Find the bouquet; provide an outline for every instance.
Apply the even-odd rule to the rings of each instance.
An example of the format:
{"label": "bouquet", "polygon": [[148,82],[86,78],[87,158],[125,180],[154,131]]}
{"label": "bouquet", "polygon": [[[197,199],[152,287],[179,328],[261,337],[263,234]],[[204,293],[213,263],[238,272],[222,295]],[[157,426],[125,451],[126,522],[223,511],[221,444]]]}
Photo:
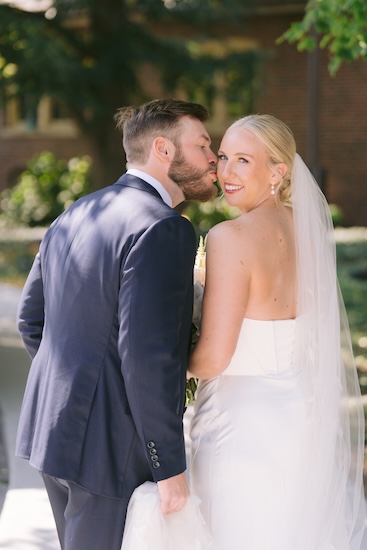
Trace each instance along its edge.
{"label": "bouquet", "polygon": [[204,287],[205,281],[206,256],[206,244],[204,238],[200,236],[194,264],[194,282],[199,282],[202,288]]}
{"label": "bouquet", "polygon": [[[194,300],[192,326],[192,349],[197,343],[200,333],[201,320],[202,302],[204,290],[205,278],[205,261],[206,255],[204,238],[200,235],[199,243],[196,254],[194,269]],[[195,395],[198,380],[192,377],[187,380],[186,385],[186,406],[195,401]]]}

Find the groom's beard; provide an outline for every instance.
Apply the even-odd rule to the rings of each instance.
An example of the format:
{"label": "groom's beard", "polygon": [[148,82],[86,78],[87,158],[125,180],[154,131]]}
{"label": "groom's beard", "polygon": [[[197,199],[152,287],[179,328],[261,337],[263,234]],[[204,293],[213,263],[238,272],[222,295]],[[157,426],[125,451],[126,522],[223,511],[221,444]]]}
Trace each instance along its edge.
{"label": "groom's beard", "polygon": [[213,198],[217,195],[217,189],[212,181],[208,183],[208,174],[214,170],[209,167],[205,170],[198,169],[188,162],[180,150],[177,150],[168,172],[168,177],[178,185],[182,191],[186,200],[205,202]]}

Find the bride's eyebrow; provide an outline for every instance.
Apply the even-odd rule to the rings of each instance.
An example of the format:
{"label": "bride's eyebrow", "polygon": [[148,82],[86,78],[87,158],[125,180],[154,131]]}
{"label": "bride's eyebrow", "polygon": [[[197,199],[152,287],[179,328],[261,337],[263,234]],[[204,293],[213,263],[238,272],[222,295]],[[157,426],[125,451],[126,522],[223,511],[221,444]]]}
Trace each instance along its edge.
{"label": "bride's eyebrow", "polygon": [[[244,156],[254,158],[254,156],[249,153],[243,152],[238,152],[234,153],[234,156]],[[224,151],[220,150],[218,150],[218,155],[221,154],[227,154]]]}

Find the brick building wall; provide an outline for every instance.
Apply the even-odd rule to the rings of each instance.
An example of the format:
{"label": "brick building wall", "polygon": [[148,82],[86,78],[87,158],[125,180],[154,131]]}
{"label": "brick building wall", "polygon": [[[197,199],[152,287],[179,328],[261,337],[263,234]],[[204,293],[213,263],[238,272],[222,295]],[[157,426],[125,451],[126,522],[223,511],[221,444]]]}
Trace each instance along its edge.
{"label": "brick building wall", "polygon": [[317,127],[318,159],[323,175],[320,182],[329,201],[340,206],[344,214],[343,225],[367,225],[367,62],[358,61],[343,65],[334,77],[330,76],[327,66],[328,60],[326,51],[318,51],[317,88],[314,94],[317,103],[309,106],[310,80],[309,73],[310,53],[299,53],[294,46],[286,44],[275,46],[275,41],[288,27],[295,16],[258,16],[251,20],[246,28],[246,34],[257,39],[260,48],[267,52],[268,56],[260,71],[261,91],[258,95],[256,108],[258,112],[273,114],[289,124],[295,135],[298,151],[310,167],[311,162],[309,145],[312,110],[317,112],[316,123]]}
{"label": "brick building wall", "polygon": [[320,104],[320,155],[321,161],[327,172],[327,186],[331,201],[340,205],[345,213],[346,222],[352,224],[367,225],[367,93],[366,89],[367,79],[367,63],[357,62],[342,67],[334,79],[326,77],[325,59],[323,61],[322,72],[324,76],[322,82]]}

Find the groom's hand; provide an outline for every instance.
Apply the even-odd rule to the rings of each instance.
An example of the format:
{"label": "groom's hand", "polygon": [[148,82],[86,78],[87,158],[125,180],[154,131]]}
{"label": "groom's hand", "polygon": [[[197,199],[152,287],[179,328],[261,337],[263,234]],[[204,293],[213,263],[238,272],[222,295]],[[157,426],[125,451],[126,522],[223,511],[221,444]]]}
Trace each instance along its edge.
{"label": "groom's hand", "polygon": [[168,514],[178,512],[184,505],[189,497],[189,489],[187,481],[186,474],[183,473],[176,476],[160,481],[157,483],[160,495],[162,514]]}

